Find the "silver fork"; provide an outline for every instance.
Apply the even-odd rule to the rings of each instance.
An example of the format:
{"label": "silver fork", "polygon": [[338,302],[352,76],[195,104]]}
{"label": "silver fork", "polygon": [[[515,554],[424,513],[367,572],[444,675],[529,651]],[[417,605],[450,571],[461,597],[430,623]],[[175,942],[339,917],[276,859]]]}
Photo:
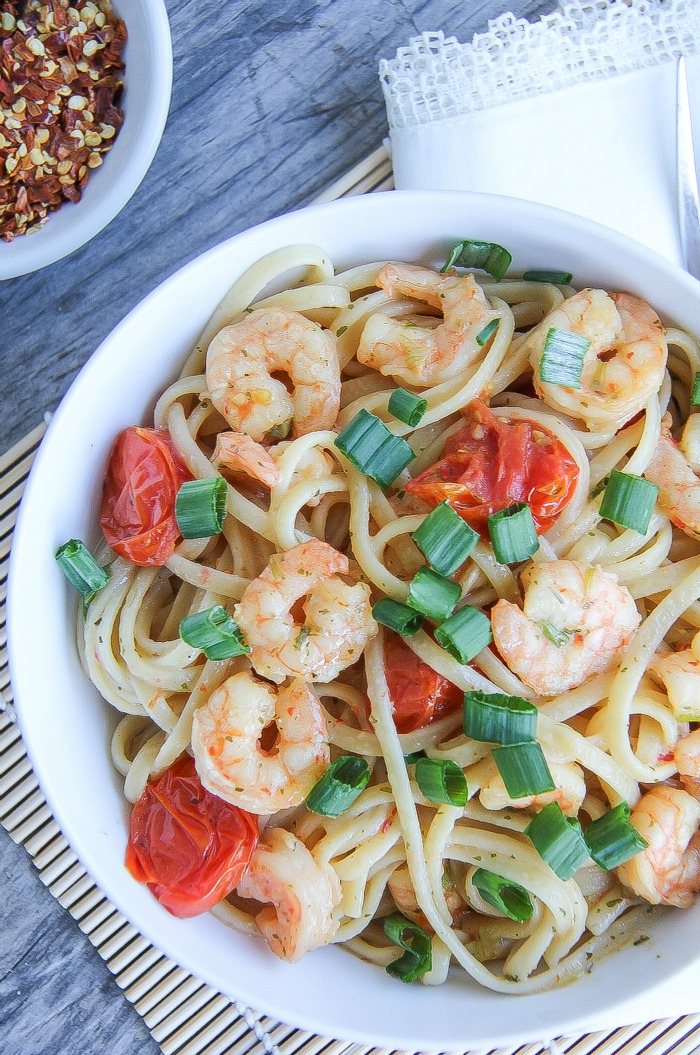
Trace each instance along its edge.
{"label": "silver fork", "polygon": [[679,217],[681,236],[681,244],[685,269],[693,276],[700,279],[700,206],[693,140],[693,135],[687,79],[687,74],[684,56],[679,57],[677,67],[677,180]]}

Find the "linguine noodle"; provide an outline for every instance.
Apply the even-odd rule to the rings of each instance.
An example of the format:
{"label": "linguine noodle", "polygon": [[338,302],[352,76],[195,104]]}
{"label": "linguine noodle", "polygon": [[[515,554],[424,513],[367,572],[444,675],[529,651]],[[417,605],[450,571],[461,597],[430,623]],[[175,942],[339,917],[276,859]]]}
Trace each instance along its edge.
{"label": "linguine noodle", "polygon": [[[545,801],[556,801],[584,826],[627,802],[636,826],[640,804],[657,788],[677,788],[690,802],[694,790],[692,762],[679,760],[678,745],[693,736],[694,719],[700,717],[700,675],[693,675],[691,641],[700,627],[700,537],[663,484],[647,527],[641,532],[601,518],[604,487],[614,469],[640,477],[652,472],[665,438],[692,419],[689,390],[700,366],[700,348],[688,333],[668,328],[658,383],[645,397],[639,413],[616,415],[613,398],[594,421],[580,411],[581,393],[552,383],[532,386],[533,349],[539,327],[573,297],[574,288],[545,281],[480,281],[490,318],[499,320],[494,336],[476,349],[471,361],[435,383],[414,385],[357,359],[370,320],[379,316],[429,332],[442,325],[441,311],[421,297],[388,293],[376,283],[383,263],[369,263],[336,274],[330,260],[317,246],[293,246],[269,255],[234,283],[185,362],[181,376],[158,398],[153,424],[167,433],[193,477],[225,476],[227,513],[221,535],[179,542],[163,567],[139,567],[106,548],[101,556],[112,578],[89,605],[78,637],[85,670],[105,699],[121,715],[112,739],[113,765],[124,775],[125,796],[135,804],[150,780],[192,750],[194,718],[220,687],[255,664],[256,651],[227,660],[208,660],[177,632],[183,618],[221,604],[232,615],[246,605],[249,587],[279,558],[318,538],[347,558],[344,584],[366,583],[373,602],[386,597],[403,603],[424,559],[411,537],[432,508],[409,484],[441,459],[449,441],[474,420],[474,400],[485,401],[497,422],[530,424],[537,436],[555,437],[573,467],[573,489],[530,558],[510,565],[498,562],[486,533],[452,577],[461,588],[460,604],[511,617],[545,576],[583,568],[585,590],[596,570],[606,573],[605,591],[624,591],[633,615],[629,631],[604,662],[576,677],[574,652],[587,646],[579,626],[544,642],[538,663],[546,668],[548,651],[563,657],[560,683],[532,674],[532,656],[512,657],[502,636],[467,664],[440,647],[430,622],[403,641],[416,658],[462,692],[512,695],[537,705],[537,737],[558,789],[548,798],[508,799],[489,744],[467,738],[460,709],[449,709],[399,733],[386,662],[388,642],[396,635],[368,617],[364,650],[325,681],[312,673],[305,680],[321,702],[330,762],[343,754],[366,758],[372,775],[366,788],[342,814],[329,817],[306,808],[302,801],[274,815],[259,810],[261,829],[283,829],[305,845],[318,872],[327,878],[332,911],[324,933],[308,946],[338,941],[366,960],[389,966],[398,957],[381,921],[398,909],[432,938],[432,966],[422,976],[423,983],[442,983],[456,963],[477,982],[499,992],[528,993],[560,985],[590,968],[591,960],[641,935],[650,903],[688,904],[694,879],[680,873],[697,825],[690,821],[686,842],[665,815],[657,814],[667,840],[652,864],[646,890],[630,864],[606,872],[589,859],[569,879],[561,879],[541,856],[524,830]],[[335,423],[262,442],[279,472],[272,487],[215,461],[217,437],[231,429],[215,405],[208,384],[207,349],[223,328],[255,317],[250,308],[299,313],[330,335],[340,362],[340,409]],[[363,409],[384,420],[391,433],[407,438],[416,456],[391,487],[382,489],[336,448],[337,434]],[[468,800],[465,806],[430,802],[405,757],[423,751],[428,758],[453,761],[467,776]],[[533,911],[526,922],[507,917],[484,898],[472,879],[483,868],[529,893]],[[258,930],[262,902],[275,899],[233,891],[213,910],[231,925],[253,934]],[[386,405],[397,383],[423,396],[428,408],[415,428],[391,416]],[[659,659],[686,656],[680,690]],[[282,891],[287,900],[314,898],[308,891]],[[618,619],[615,609],[603,616],[602,634]],[[678,701],[695,693],[698,715]]]}

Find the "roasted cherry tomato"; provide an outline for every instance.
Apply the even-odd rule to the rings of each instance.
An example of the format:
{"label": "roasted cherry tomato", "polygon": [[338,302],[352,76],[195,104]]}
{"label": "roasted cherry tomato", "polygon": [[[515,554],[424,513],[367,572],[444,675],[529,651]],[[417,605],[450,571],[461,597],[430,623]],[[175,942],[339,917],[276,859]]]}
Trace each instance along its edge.
{"label": "roasted cherry tomato", "polygon": [[555,436],[535,422],[516,420],[509,421],[496,417],[482,400],[475,400],[467,406],[467,421],[464,428],[447,440],[444,458],[409,482],[404,489],[434,506],[445,500],[476,530],[487,535],[487,517],[515,502],[529,503],[538,534],[552,526],[573,495],[579,474],[577,463]]}
{"label": "roasted cherry tomato", "polygon": [[164,907],[177,917],[190,917],[207,911],[231,892],[241,881],[257,844],[259,831],[257,818],[204,789],[197,775],[193,759],[185,754],[159,777],[149,782],[133,810],[125,862],[127,869],[138,881],[145,883]]}
{"label": "roasted cherry tomato", "polygon": [[130,426],[120,433],[111,451],[107,466],[100,515],[100,521],[104,536],[109,546],[132,563],[143,566],[164,564],[172,554],[180,534],[175,517],[175,500],[181,485],[192,477],[166,432],[153,429]]}
{"label": "roasted cherry tomato", "polygon": [[460,707],[463,701],[463,692],[419,658],[398,635],[387,634],[384,647],[386,677],[393,710],[394,722],[399,733],[407,733],[420,728]]}

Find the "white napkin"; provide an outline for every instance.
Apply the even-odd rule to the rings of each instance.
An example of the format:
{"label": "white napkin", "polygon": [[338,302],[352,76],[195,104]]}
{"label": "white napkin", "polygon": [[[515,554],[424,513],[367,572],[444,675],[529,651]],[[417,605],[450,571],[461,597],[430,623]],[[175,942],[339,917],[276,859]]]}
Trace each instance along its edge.
{"label": "white napkin", "polygon": [[559,207],[597,221],[641,241],[672,260],[681,262],[677,206],[675,148],[675,59],[682,53],[688,56],[688,76],[692,103],[697,105],[695,140],[700,165],[700,59],[691,57],[700,51],[700,1],[688,0],[567,0],[559,10],[531,24],[508,13],[489,23],[488,30],[465,45],[440,33],[424,33],[379,67],[387,107],[395,184],[399,189],[463,189],[509,195]]}
{"label": "white napkin", "polygon": [[[399,50],[395,59],[381,62],[380,75],[387,105],[395,186],[400,189],[462,189],[509,195],[559,207],[612,227],[680,263],[681,255],[677,207],[675,145],[676,61],[681,52],[687,56],[690,96],[697,113],[695,139],[700,167],[700,58],[691,58],[700,52],[700,0],[567,0],[559,10],[533,24],[506,14],[489,23],[487,32],[465,45],[440,33],[424,33]],[[586,1027],[591,1031],[700,1013],[700,970],[693,966],[652,992],[591,1019]]]}

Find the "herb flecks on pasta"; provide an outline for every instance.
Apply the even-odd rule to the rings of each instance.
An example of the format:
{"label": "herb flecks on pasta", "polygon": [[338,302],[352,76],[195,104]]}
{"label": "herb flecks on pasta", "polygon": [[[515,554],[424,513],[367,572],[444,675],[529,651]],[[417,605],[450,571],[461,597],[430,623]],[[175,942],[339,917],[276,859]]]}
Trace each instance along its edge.
{"label": "herb flecks on pasta", "polygon": [[700,371],[700,350],[689,333],[665,328],[650,305],[625,291],[573,290],[559,274],[497,280],[450,264],[444,270],[398,262],[359,265],[339,274],[316,246],[294,246],[265,257],[235,282],[189,356],[180,377],[159,398],[153,423],[120,434],[108,462],[101,519],[108,545],[88,559],[99,574],[85,588],[79,640],[86,672],[119,716],[111,751],[134,809],[127,865],[173,913],[185,915],[209,907],[234,927],[264,936],[273,952],[290,962],[328,942],[340,943],[404,981],[440,983],[453,962],[493,991],[528,993],[565,983],[647,927],[648,904],[689,905],[699,887],[700,780],[700,429],[692,383]]}

